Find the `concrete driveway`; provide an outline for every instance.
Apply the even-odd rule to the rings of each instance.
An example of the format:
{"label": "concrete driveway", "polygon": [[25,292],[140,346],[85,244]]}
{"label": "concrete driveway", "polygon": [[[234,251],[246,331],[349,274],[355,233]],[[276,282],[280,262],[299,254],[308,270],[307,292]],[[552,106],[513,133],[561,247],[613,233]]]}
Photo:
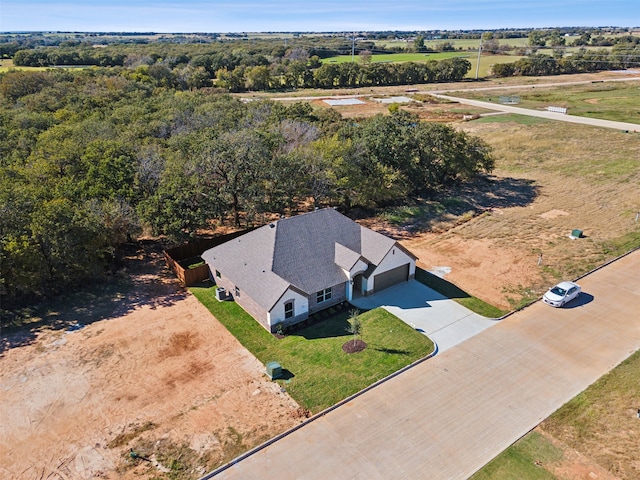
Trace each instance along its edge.
{"label": "concrete driveway", "polygon": [[461,305],[415,280],[411,280],[367,297],[360,297],[350,302],[355,306],[364,310],[382,307],[412,327],[428,336],[437,345],[437,352],[442,352],[474,336],[487,328],[496,324],[497,320],[485,318],[467,309]]}

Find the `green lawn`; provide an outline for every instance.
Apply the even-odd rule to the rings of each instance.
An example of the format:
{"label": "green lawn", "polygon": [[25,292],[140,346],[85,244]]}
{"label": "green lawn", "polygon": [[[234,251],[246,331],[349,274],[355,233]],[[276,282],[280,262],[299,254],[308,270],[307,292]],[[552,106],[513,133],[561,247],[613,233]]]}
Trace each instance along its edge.
{"label": "green lawn", "polygon": [[346,332],[348,311],[295,332],[282,339],[275,338],[234,302],[218,302],[215,298],[215,287],[191,287],[191,291],[236,338],[263,363],[278,361],[289,379],[278,381],[299,404],[316,413],[325,409],[432,352],[435,346],[429,339],[383,309],[377,309],[361,314],[363,330],[362,338],[367,344],[367,348],[360,353],[348,354],[343,352],[342,345],[354,337]]}

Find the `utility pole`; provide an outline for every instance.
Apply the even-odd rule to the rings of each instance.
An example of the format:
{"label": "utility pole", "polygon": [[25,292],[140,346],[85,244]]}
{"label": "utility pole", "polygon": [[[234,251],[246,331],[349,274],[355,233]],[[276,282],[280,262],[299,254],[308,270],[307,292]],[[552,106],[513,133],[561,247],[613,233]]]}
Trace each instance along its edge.
{"label": "utility pole", "polygon": [[480,43],[478,51],[478,55],[477,62],[476,70],[475,79],[478,80],[478,76],[479,70],[480,61],[482,45],[482,35],[481,33]]}
{"label": "utility pole", "polygon": [[352,38],[352,64],[355,60],[354,61],[355,50],[355,33],[354,31]]}

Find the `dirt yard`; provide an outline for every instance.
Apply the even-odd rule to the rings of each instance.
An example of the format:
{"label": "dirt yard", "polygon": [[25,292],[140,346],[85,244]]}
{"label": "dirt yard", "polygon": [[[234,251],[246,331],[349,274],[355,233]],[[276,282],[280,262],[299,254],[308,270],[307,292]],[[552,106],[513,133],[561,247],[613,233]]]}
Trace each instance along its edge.
{"label": "dirt yard", "polygon": [[[33,338],[6,338],[0,357],[0,479],[93,479],[163,478],[171,468],[172,478],[194,478],[301,421],[297,404],[264,376],[264,367],[237,342],[194,297],[183,291],[169,275],[157,251],[139,252],[132,258],[133,280],[129,294],[112,300],[111,315],[90,324],[83,324],[82,308],[70,308],[56,313],[58,329],[43,329]],[[148,460],[130,458],[130,448]]]}

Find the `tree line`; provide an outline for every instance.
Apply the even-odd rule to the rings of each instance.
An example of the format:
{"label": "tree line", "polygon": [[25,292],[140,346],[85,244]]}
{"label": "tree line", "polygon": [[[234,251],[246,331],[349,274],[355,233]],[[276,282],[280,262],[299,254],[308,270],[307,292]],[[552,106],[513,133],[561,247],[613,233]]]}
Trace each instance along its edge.
{"label": "tree line", "polygon": [[493,162],[489,148],[483,141],[443,125],[425,123],[402,111],[369,119],[345,120],[331,108],[314,109],[307,103],[286,104],[267,101],[244,103],[228,95],[201,91],[183,91],[138,81],[109,72],[52,70],[40,72],[11,72],[0,75],[0,248],[2,309],[9,310],[38,298],[101,277],[117,260],[117,247],[145,233],[163,236],[178,243],[216,224],[245,225],[261,223],[267,215],[294,212],[300,205],[337,206],[346,211],[357,206],[369,207],[406,202],[408,198],[428,195],[453,182],[463,181],[492,170]]}
{"label": "tree line", "polygon": [[524,76],[537,76],[582,73],[633,68],[640,67],[640,43],[632,41],[618,43],[610,50],[604,49],[590,50],[582,49],[568,56],[564,56],[562,50],[558,50],[554,56],[539,54],[535,54],[512,63],[496,64],[492,66],[492,74],[497,77]]}
{"label": "tree line", "polygon": [[49,66],[53,65],[114,67],[121,74],[137,80],[184,90],[215,86],[227,89],[231,92],[270,90],[283,90],[295,88],[335,88],[404,85],[421,83],[461,81],[472,67],[468,60],[461,58],[454,58],[436,61],[401,63],[377,63],[363,62],[341,63],[322,63],[320,55],[336,55],[341,51],[321,51],[296,48],[286,50],[280,49],[267,55],[261,51],[245,50],[234,51],[228,50],[197,54],[172,47],[165,51],[161,48],[148,53],[144,50],[137,53],[129,53],[121,49],[67,48],[36,49],[16,51],[13,60],[16,66]]}

